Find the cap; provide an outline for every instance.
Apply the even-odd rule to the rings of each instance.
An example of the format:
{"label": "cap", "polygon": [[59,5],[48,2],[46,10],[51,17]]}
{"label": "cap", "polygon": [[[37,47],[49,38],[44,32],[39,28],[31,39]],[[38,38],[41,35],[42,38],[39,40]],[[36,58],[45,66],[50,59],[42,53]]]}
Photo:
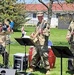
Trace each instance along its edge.
{"label": "cap", "polygon": [[37,16],[43,16],[43,12],[39,12],[38,11]]}

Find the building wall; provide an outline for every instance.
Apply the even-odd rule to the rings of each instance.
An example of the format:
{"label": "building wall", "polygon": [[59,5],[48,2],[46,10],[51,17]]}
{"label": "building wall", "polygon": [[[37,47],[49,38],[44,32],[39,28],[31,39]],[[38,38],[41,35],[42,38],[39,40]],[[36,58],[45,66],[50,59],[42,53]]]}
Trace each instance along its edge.
{"label": "building wall", "polygon": [[58,28],[61,29],[67,29],[74,15],[72,14],[70,15],[66,14],[62,14],[64,15],[60,15],[58,18]]}
{"label": "building wall", "polygon": [[[36,16],[35,18],[33,14],[35,13],[32,12],[30,12],[26,14],[28,16],[27,19],[31,19],[24,24],[27,25],[33,25],[33,26],[37,24],[38,20]],[[56,14],[52,14],[52,16],[50,26],[52,28],[54,28],[58,26],[58,17],[57,19]],[[46,14],[44,14],[44,20],[47,20],[48,19],[48,15]]]}
{"label": "building wall", "polygon": [[50,27],[52,28],[56,28],[58,25],[58,19],[56,15],[57,14],[52,14],[51,22]]}
{"label": "building wall", "polygon": [[[36,14],[36,11],[35,13],[33,12],[28,12],[27,11],[26,16],[29,16],[26,18],[31,19],[25,23],[27,24],[30,25],[28,24],[36,25],[38,21]],[[47,20],[47,16],[48,15],[44,14],[44,19]]]}
{"label": "building wall", "polygon": [[[58,13],[53,13],[52,16],[50,26],[51,28],[55,28],[58,27],[60,29],[67,29],[70,23],[70,21],[74,15],[74,14],[71,13],[71,14],[66,13],[62,12],[63,13],[59,12],[61,13],[56,12]],[[36,16],[33,16],[34,12],[30,12],[25,15],[29,16],[26,18],[31,19],[24,24],[26,25],[33,25],[33,26],[37,24],[38,20]],[[47,20],[48,18],[48,17],[45,13],[44,15],[44,19]]]}

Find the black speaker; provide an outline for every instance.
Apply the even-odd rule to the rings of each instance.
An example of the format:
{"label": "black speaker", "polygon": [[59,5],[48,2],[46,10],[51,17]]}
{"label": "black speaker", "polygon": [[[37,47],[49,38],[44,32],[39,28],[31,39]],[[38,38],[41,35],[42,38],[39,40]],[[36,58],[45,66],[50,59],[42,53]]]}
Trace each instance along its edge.
{"label": "black speaker", "polygon": [[72,61],[70,60],[68,60],[68,70],[69,70],[73,71],[74,69],[73,64],[72,66]]}
{"label": "black speaker", "polygon": [[[27,53],[25,58],[25,54],[23,53],[17,53],[15,54],[14,55],[13,59],[14,61],[13,68],[17,70],[22,70],[20,71],[27,69],[28,65],[28,55]],[[26,62],[25,60],[26,59]]]}
{"label": "black speaker", "polygon": [[16,73],[17,73],[15,69],[8,69],[0,68],[0,75],[16,75]]}

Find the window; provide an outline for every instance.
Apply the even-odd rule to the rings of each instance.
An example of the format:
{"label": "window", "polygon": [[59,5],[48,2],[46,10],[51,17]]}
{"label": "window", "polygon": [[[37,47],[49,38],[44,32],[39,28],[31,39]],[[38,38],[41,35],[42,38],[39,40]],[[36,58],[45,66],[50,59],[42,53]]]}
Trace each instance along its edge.
{"label": "window", "polygon": [[36,13],[33,13],[33,18],[36,18]]}

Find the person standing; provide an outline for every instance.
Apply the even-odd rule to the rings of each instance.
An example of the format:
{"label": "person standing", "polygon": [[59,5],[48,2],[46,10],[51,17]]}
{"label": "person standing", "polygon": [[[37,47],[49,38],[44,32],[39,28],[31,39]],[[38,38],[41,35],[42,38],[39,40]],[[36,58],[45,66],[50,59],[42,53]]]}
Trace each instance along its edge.
{"label": "person standing", "polygon": [[[70,49],[74,56],[74,20],[72,20],[68,28],[68,29],[67,33],[66,38],[70,46]],[[68,69],[70,70],[74,70],[74,59],[73,58],[69,58],[68,63]]]}
{"label": "person standing", "polygon": [[7,51],[6,50],[6,38],[9,33],[10,35],[10,31],[8,26],[5,26],[5,29],[3,24],[4,23],[0,22],[0,54],[2,55],[3,59],[4,68],[8,68],[8,59],[9,55]]}
{"label": "person standing", "polygon": [[35,45],[32,57],[31,67],[30,70],[31,72],[34,71],[39,57],[40,57],[42,62],[43,62],[44,66],[44,67],[46,70],[46,75],[49,75],[50,73],[50,68],[48,60],[48,42],[50,31],[49,25],[47,24],[46,20],[44,20],[43,16],[44,16],[43,12],[38,12],[37,15],[38,21],[40,22],[38,22],[34,33],[31,34],[31,37],[34,39],[32,39],[35,43]]}
{"label": "person standing", "polygon": [[25,29],[23,25],[21,29],[22,35],[21,37],[25,37],[23,36],[26,35]]}

